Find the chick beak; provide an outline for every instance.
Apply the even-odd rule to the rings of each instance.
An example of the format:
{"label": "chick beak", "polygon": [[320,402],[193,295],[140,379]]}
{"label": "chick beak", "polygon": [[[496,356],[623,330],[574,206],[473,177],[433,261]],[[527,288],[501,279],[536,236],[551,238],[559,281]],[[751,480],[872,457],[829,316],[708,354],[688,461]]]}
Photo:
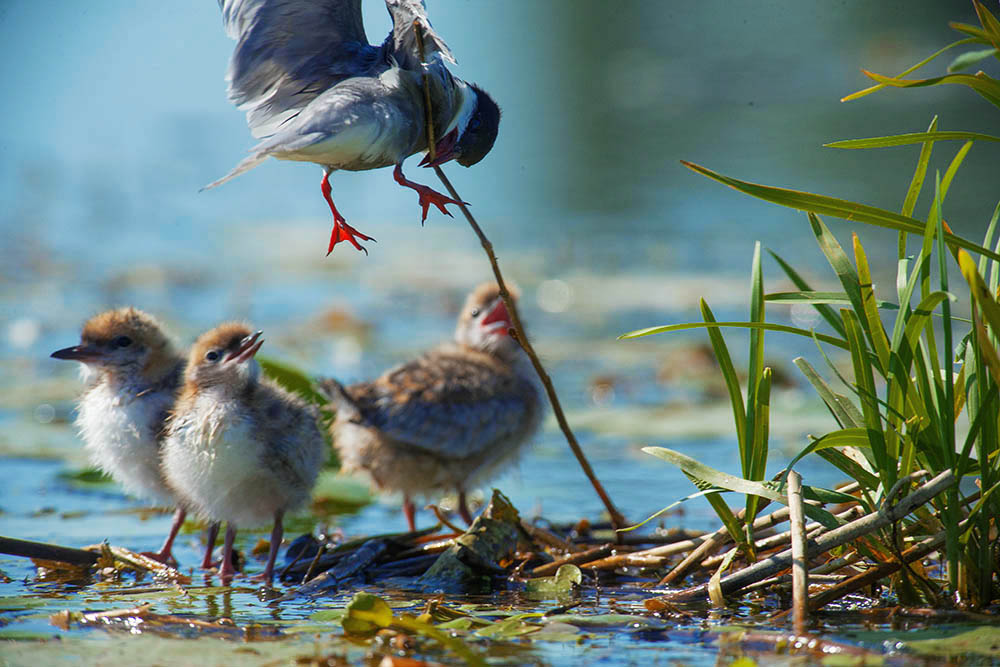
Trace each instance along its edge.
{"label": "chick beak", "polygon": [[72,360],[84,363],[93,362],[100,359],[104,356],[104,352],[98,347],[93,345],[84,345],[80,345],[64,348],[56,351],[51,354],[51,358],[66,360]]}
{"label": "chick beak", "polygon": [[493,308],[481,322],[481,326],[486,327],[493,324],[502,323],[502,327],[496,327],[497,331],[503,335],[508,335],[508,330],[511,326],[511,319],[509,313],[503,300],[498,298]]}
{"label": "chick beak", "polygon": [[239,347],[228,355],[225,361],[227,362],[244,363],[253,357],[263,344],[264,340],[260,339],[263,333],[261,330],[244,338],[240,343]]}
{"label": "chick beak", "polygon": [[426,167],[437,167],[455,158],[455,151],[458,141],[458,129],[457,127],[439,140],[435,146],[435,157],[432,161],[428,152],[419,164],[419,166]]}

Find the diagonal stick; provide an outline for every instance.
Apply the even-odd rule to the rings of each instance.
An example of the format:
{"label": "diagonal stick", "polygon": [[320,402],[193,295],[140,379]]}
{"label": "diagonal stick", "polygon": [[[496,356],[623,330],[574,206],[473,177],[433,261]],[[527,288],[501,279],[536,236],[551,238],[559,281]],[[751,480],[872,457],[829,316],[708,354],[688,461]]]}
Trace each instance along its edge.
{"label": "diagonal stick", "polygon": [[[454,187],[439,166],[434,166],[435,172],[457,204],[475,233],[488,257],[499,288],[499,293],[512,319],[514,337],[528,356],[545,389],[558,423],[574,455],[609,513],[612,525],[616,530],[625,528],[627,524],[622,514],[618,511],[599,480],[571,430],[552,382],[528,339],[505,283],[492,245]],[[424,39],[420,22],[415,20],[413,24],[423,70],[423,82],[426,131],[428,143],[428,152],[432,161],[436,158],[436,151],[429,85],[426,70],[427,65],[424,50]]]}

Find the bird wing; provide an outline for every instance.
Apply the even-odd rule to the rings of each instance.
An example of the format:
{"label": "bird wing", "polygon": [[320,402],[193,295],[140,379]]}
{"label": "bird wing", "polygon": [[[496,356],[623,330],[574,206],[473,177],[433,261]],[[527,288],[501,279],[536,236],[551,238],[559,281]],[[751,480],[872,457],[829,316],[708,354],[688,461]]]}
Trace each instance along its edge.
{"label": "bird wing", "polygon": [[[430,62],[435,54],[440,54],[440,57],[454,64],[456,61],[449,48],[442,38],[436,33],[427,17],[424,2],[420,0],[386,0],[386,5],[393,22],[392,43],[392,55],[403,69],[417,70],[422,62]],[[416,32],[415,23],[420,24],[424,42],[425,60],[421,59]]]}
{"label": "bird wing", "polygon": [[237,41],[227,75],[230,99],[247,113],[248,124],[255,137],[268,136],[317,96],[340,81],[372,72],[379,60],[379,49],[369,44],[363,25],[360,0],[219,0],[227,34]]}
{"label": "bird wing", "polygon": [[348,392],[366,424],[377,429],[385,436],[443,457],[465,457],[477,454],[525,430],[525,423],[533,411],[537,400],[534,387],[505,372],[499,372],[494,364],[457,357],[426,356],[390,371],[374,382],[353,385]]}

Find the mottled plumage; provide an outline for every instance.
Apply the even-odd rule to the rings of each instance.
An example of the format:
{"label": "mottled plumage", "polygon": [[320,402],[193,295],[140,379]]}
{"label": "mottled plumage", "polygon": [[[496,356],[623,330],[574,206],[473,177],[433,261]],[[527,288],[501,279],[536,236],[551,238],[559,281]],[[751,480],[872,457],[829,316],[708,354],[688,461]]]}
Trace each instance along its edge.
{"label": "mottled plumage", "polygon": [[[224,177],[206,187],[216,187],[269,158],[313,162],[325,167],[321,189],[332,211],[335,223],[329,249],[344,239],[363,251],[357,240],[371,239],[349,226],[333,204],[328,176],[337,169],[357,171],[395,165],[394,176],[398,183],[418,191],[424,219],[431,204],[448,214],[445,204],[458,202],[403,177],[402,162],[410,155],[428,149],[423,82],[426,73],[429,86],[438,165],[453,158],[466,167],[478,162],[491,150],[499,127],[500,109],[484,91],[451,75],[444,61],[455,62],[444,42],[433,30],[420,0],[385,0],[394,28],[379,47],[369,44],[362,21],[360,0],[219,0],[227,33],[237,41],[228,72],[229,98],[247,112],[247,121],[255,137],[262,139],[249,156]],[[419,55],[415,24],[420,24],[426,50],[424,63]]]}
{"label": "mottled plumage", "polygon": [[168,424],[163,456],[163,470],[168,483],[191,509],[210,522],[228,521],[226,542],[220,574],[224,579],[234,574],[229,560],[237,525],[256,525],[274,520],[271,551],[263,577],[270,580],[278,547],[281,541],[283,513],[305,504],[325,457],[325,442],[316,423],[316,409],[270,380],[260,378],[260,368],[253,356],[263,342],[246,325],[229,322],[201,336],[192,349],[182,391]]}
{"label": "mottled plumage", "polygon": [[[86,386],[79,402],[76,424],[83,438],[90,461],[124,487],[130,494],[174,507],[178,506],[178,499],[165,482],[160,470],[160,441],[166,416],[173,405],[181,383],[185,362],[155,318],[135,308],[121,308],[104,312],[88,320],[83,327],[79,345],[59,350],[51,354],[53,358],[80,361]],[[184,509],[178,509],[170,532],[161,550],[151,555],[165,562],[172,561],[172,543],[184,517]]]}
{"label": "mottled plumage", "polygon": [[494,284],[479,287],[467,301],[458,322],[455,341],[440,345],[414,360],[390,370],[376,380],[344,387],[332,380],[324,383],[337,414],[331,431],[345,470],[365,471],[381,490],[403,492],[406,505],[410,497],[448,490],[459,490],[463,514],[465,492],[484,482],[517,457],[538,426],[541,416],[540,392],[528,358],[507,332],[511,323]]}

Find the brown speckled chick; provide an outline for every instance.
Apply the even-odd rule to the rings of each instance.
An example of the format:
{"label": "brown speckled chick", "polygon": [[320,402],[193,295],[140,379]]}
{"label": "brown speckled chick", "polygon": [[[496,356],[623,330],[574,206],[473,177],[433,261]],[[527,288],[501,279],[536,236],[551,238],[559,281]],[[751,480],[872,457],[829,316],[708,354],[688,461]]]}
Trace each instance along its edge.
{"label": "brown speckled chick", "polygon": [[404,499],[403,509],[411,530],[415,529],[413,496],[457,489],[461,516],[471,523],[465,495],[515,459],[536,430],[542,414],[541,395],[531,363],[517,342],[508,335],[511,319],[494,283],[482,284],[470,294],[459,317],[454,341],[438,346],[414,360],[387,371],[378,379],[345,387],[330,379],[322,383],[337,414],[330,430],[345,471],[365,471],[380,490],[402,492]]}
{"label": "brown speckled chick", "polygon": [[[200,336],[191,350],[183,389],[170,419],[164,444],[163,469],[167,481],[188,506],[209,522],[228,522],[219,575],[225,583],[233,577],[232,550],[238,525],[257,525],[274,520],[267,566],[260,578],[270,583],[283,531],[283,513],[306,503],[326,455],[324,439],[316,423],[316,410],[269,379],[260,379],[260,366],[253,357],[264,342],[243,323],[226,323]],[[210,539],[204,565],[209,565],[214,535]]]}
{"label": "brown speckled chick", "polygon": [[157,320],[143,311],[130,307],[111,310],[98,314],[86,322],[82,330],[79,344],[51,353],[53,358],[81,362],[86,388],[80,399],[76,424],[83,438],[91,462],[123,486],[130,494],[178,508],[168,535],[159,552],[145,554],[162,562],[173,563],[172,545],[185,516],[173,492],[165,483],[160,470],[160,443],[165,418],[172,406],[181,383],[185,360],[177,351]]}

